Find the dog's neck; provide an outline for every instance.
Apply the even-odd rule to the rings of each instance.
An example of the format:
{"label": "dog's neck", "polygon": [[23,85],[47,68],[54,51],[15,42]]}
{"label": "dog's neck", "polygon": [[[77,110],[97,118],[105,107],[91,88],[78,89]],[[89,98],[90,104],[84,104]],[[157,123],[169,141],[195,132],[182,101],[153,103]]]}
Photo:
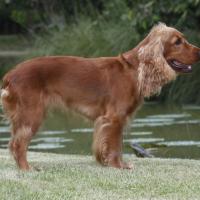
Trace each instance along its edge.
{"label": "dog's neck", "polygon": [[123,56],[129,64],[136,68],[138,68],[140,61],[139,62],[138,52],[140,48],[141,47],[145,45],[149,42],[149,38],[148,36],[143,40],[134,48],[124,53],[123,52]]}
{"label": "dog's neck", "polygon": [[122,54],[127,63],[128,63],[135,68],[137,68],[139,65],[138,53],[136,52],[139,51],[135,48],[130,50],[129,51]]}

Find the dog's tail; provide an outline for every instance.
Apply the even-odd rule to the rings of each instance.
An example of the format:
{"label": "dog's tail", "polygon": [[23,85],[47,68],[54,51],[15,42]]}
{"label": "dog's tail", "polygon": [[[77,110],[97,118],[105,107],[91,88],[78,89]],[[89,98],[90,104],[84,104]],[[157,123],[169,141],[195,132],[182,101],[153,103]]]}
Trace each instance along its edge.
{"label": "dog's tail", "polygon": [[1,91],[1,99],[3,99],[9,97],[9,91],[6,89],[2,88]]}
{"label": "dog's tail", "polygon": [[0,115],[0,117],[2,121],[6,120],[11,119],[14,112],[16,108],[16,102],[14,96],[15,96],[12,91],[12,87],[8,80],[4,78],[3,83],[1,87],[0,94],[0,107],[2,111],[3,114]]}
{"label": "dog's tail", "polygon": [[0,103],[1,101],[1,106],[3,106],[4,102],[4,101],[8,99],[10,95],[9,88],[9,83],[7,80],[6,82],[4,78],[3,83],[3,85],[2,83],[0,94],[1,99]]}
{"label": "dog's tail", "polygon": [[5,100],[9,95],[9,91],[3,88],[1,88],[0,95],[1,98],[0,103],[0,111],[1,109],[0,116],[0,121],[3,123],[7,123],[8,119],[8,115],[7,117],[5,110],[4,112],[4,104]]}

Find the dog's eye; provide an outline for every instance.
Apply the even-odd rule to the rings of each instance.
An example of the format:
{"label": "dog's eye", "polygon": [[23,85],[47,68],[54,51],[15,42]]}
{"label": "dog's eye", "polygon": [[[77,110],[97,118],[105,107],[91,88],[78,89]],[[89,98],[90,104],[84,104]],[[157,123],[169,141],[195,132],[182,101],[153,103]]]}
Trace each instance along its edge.
{"label": "dog's eye", "polygon": [[180,45],[182,42],[183,41],[179,38],[178,38],[175,43],[175,45]]}

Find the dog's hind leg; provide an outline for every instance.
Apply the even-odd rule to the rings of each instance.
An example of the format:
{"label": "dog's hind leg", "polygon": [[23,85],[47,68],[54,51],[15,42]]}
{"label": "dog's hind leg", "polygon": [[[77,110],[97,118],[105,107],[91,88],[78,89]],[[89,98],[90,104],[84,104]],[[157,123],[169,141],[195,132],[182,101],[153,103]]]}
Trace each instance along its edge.
{"label": "dog's hind leg", "polygon": [[31,112],[30,113],[30,109],[26,114],[19,113],[17,117],[17,121],[15,120],[11,120],[12,128],[12,135],[11,139],[9,143],[9,148],[19,168],[23,170],[27,170],[31,169],[27,161],[27,154],[28,146],[31,140],[31,139],[36,133],[42,121],[43,117],[42,109],[39,113],[37,109]]}
{"label": "dog's hind leg", "polygon": [[30,167],[27,161],[27,149],[33,135],[35,135],[44,117],[45,107],[43,97],[42,95],[38,96],[38,90],[35,94],[32,90],[30,93],[24,92],[15,88],[10,84],[8,82],[6,86],[4,83],[4,87],[1,92],[1,98],[4,110],[11,124],[12,129],[11,134],[11,139],[9,143],[9,148],[19,168],[23,170],[27,170],[31,168]]}
{"label": "dog's hind leg", "polygon": [[9,143],[9,147],[10,151],[12,154],[19,168],[23,170],[27,170],[31,168],[30,167],[27,161],[27,153],[28,145],[32,137],[32,132],[31,127],[27,126],[21,126],[23,127],[19,127],[14,131],[12,131],[12,137]]}

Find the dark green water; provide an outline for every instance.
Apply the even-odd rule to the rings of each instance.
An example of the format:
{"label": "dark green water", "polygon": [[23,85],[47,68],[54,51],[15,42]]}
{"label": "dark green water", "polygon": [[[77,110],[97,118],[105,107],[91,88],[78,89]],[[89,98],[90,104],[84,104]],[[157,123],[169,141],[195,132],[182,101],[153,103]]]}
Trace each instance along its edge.
{"label": "dark green water", "polygon": [[[200,159],[200,107],[196,106],[184,106],[180,107],[176,106],[165,106],[152,103],[150,104],[145,104],[137,114],[134,120],[130,120],[129,125],[125,128],[123,141],[124,145],[123,152],[125,154],[133,154],[134,152],[130,146],[131,143],[137,143],[144,147],[156,157],[191,158]],[[66,114],[55,112],[57,113],[51,113],[48,118],[44,123],[36,137],[33,138],[28,150],[35,151],[50,152],[66,154],[91,154],[92,136],[92,123],[89,122],[78,116],[71,114]],[[9,140],[9,128],[7,124],[2,122],[0,128],[0,148],[6,148]]]}

